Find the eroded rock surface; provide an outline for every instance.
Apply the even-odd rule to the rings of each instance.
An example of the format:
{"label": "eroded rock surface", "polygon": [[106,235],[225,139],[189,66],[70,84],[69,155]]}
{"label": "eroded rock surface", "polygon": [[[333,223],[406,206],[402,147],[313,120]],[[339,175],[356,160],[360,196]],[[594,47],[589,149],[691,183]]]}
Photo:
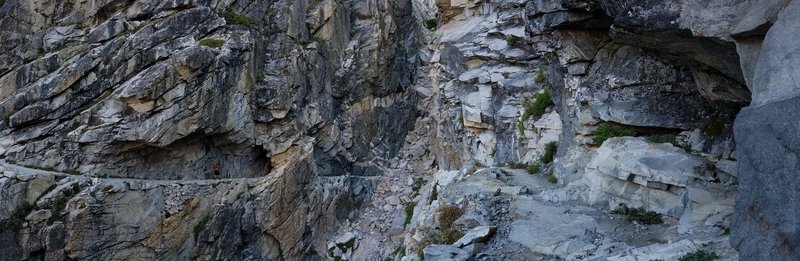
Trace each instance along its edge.
{"label": "eroded rock surface", "polygon": [[[124,1],[99,0],[65,4],[55,1],[8,0],[0,5],[0,252],[10,259],[317,260],[406,260],[674,260],[697,250],[713,252],[725,260],[797,260],[797,156],[796,77],[800,2],[791,0],[635,1],[414,0]],[[652,219],[642,220],[615,214],[628,207]],[[221,177],[213,176],[212,163],[221,163]],[[663,223],[650,225],[655,214]]]}

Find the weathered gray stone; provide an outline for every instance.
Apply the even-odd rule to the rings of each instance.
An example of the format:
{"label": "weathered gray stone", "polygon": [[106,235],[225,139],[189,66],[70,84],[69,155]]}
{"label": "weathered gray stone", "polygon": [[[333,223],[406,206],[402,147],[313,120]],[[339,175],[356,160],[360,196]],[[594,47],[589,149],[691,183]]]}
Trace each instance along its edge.
{"label": "weathered gray stone", "polygon": [[476,227],[470,230],[462,237],[456,242],[451,245],[461,248],[468,245],[478,243],[482,243],[487,241],[493,234],[496,230],[496,227],[492,226],[479,226],[481,227]]}
{"label": "weathered gray stone", "polygon": [[470,255],[468,251],[454,246],[448,245],[431,245],[424,248],[423,251],[424,259],[427,260],[459,261],[465,261],[469,259]]}
{"label": "weathered gray stone", "polygon": [[[771,259],[779,256],[786,259],[800,258],[800,252],[792,246],[800,242],[795,236],[800,220],[800,208],[794,207],[800,204],[800,197],[795,196],[800,181],[800,176],[796,174],[800,166],[800,140],[797,134],[800,130],[800,98],[794,97],[758,106],[744,108],[737,118],[735,126],[737,145],[737,159],[739,187],[736,202],[736,209],[731,227],[731,244],[738,249],[743,260]],[[783,85],[773,85],[775,89]]]}

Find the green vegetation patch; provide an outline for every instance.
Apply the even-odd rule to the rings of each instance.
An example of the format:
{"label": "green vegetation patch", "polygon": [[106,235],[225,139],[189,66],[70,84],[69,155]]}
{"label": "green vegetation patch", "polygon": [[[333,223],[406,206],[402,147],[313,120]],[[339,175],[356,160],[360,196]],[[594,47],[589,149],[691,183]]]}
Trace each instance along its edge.
{"label": "green vegetation patch", "polygon": [[720,258],[716,253],[712,252],[707,252],[702,250],[698,250],[698,251],[687,254],[683,256],[678,259],[680,261],[710,261],[715,260]]}
{"label": "green vegetation patch", "polygon": [[254,18],[253,17],[237,13],[231,11],[227,11],[222,13],[222,15],[225,19],[228,24],[237,24],[249,26],[254,26],[259,24],[259,22]]}
{"label": "green vegetation patch", "polygon": [[631,128],[619,127],[613,126],[607,123],[605,123],[600,125],[594,135],[592,141],[595,146],[600,146],[608,139],[613,137],[634,136],[636,135],[636,131]]}
{"label": "green vegetation patch", "polygon": [[641,207],[637,208],[631,208],[626,205],[621,204],[620,208],[615,209],[610,213],[617,214],[626,216],[626,220],[633,222],[634,221],[644,224],[648,225],[655,224],[662,224],[663,222],[661,214],[653,211],[648,211]]}
{"label": "green vegetation patch", "polygon": [[433,201],[438,199],[438,183],[435,183],[433,186],[432,190],[431,195],[428,201],[428,204],[431,204]]}
{"label": "green vegetation patch", "polygon": [[541,163],[547,164],[553,162],[554,159],[557,151],[557,146],[556,142],[550,142],[545,145],[545,149],[543,154],[540,159]]}
{"label": "green vegetation patch", "polygon": [[325,44],[327,41],[323,38],[321,36],[313,35],[310,40],[314,42],[316,42],[320,44]]}
{"label": "green vegetation patch", "polygon": [[410,224],[411,221],[413,217],[414,209],[416,207],[417,203],[415,202],[409,202],[405,204],[405,218],[403,227],[406,228],[408,224]]}
{"label": "green vegetation patch", "polygon": [[444,205],[438,208],[439,216],[439,226],[440,230],[439,243],[446,244],[453,244],[464,235],[459,229],[454,226],[455,221],[463,215],[463,210],[457,206],[453,205]]}
{"label": "green vegetation patch", "polygon": [[656,143],[670,143],[677,146],[677,144],[676,140],[677,136],[673,134],[665,134],[661,135],[654,135],[648,136],[645,138],[649,141]]}
{"label": "green vegetation patch", "polygon": [[541,166],[539,163],[535,163],[527,166],[527,172],[530,174],[535,174],[540,172],[541,170]]}
{"label": "green vegetation patch", "polygon": [[8,122],[10,118],[13,114],[13,112],[9,111],[5,111],[7,112],[4,112],[2,116],[2,120],[5,122]]}
{"label": "green vegetation patch", "polygon": [[508,45],[517,48],[523,48],[525,47],[525,43],[523,39],[520,37],[514,35],[508,34],[510,35],[506,35],[506,39],[505,39]]}
{"label": "green vegetation patch", "polygon": [[521,134],[524,134],[524,122],[528,120],[532,116],[540,117],[544,114],[547,107],[553,105],[552,97],[546,89],[543,93],[536,94],[531,101],[526,102],[523,114],[518,125]]}
{"label": "green vegetation patch", "polygon": [[224,40],[220,39],[212,39],[208,38],[210,39],[203,39],[198,42],[199,45],[214,48],[219,48],[223,46],[224,44]]}
{"label": "green vegetation patch", "polygon": [[424,26],[429,30],[434,31],[438,26],[438,20],[434,18],[432,19],[428,19],[424,21]]}
{"label": "green vegetation patch", "polygon": [[534,80],[535,83],[539,83],[540,84],[545,82],[546,81],[546,77],[544,72],[546,68],[545,66],[542,66],[538,71],[535,79]]}
{"label": "green vegetation patch", "polygon": [[417,196],[419,193],[420,189],[424,186],[425,182],[425,180],[421,177],[416,177],[412,186],[412,198]]}
{"label": "green vegetation patch", "polygon": [[552,184],[557,184],[558,182],[558,178],[555,176],[553,171],[551,170],[547,176],[546,177],[547,181]]}
{"label": "green vegetation patch", "polygon": [[194,226],[193,231],[194,239],[196,243],[198,239],[201,232],[203,232],[206,228],[209,218],[207,215],[205,218],[204,218]]}

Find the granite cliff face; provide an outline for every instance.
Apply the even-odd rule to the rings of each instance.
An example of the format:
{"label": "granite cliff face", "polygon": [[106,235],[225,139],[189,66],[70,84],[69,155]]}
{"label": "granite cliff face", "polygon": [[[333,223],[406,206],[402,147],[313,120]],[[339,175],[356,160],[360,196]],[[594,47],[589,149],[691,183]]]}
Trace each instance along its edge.
{"label": "granite cliff face", "polygon": [[[414,26],[411,1],[95,1],[68,3],[32,1],[4,1],[0,10],[1,43],[2,154],[10,167],[2,180],[3,252],[12,259],[187,259],[274,259],[325,256],[324,234],[331,232],[369,194],[373,184],[364,177],[381,174],[371,159],[394,155],[415,118],[415,99],[410,87],[416,64],[416,30],[397,30]],[[221,162],[224,181],[209,182],[213,162]],[[18,166],[80,175],[67,177],[25,169]]]}
{"label": "granite cliff face", "polygon": [[[796,204],[798,127],[795,110],[798,37],[800,2],[787,0],[643,1],[410,0],[192,1],[103,0],[61,4],[53,1],[8,0],[0,3],[0,196],[0,251],[11,260],[43,259],[288,260],[306,259],[487,260],[529,259],[671,260],[696,251],[712,252],[727,260],[793,260],[799,258]],[[621,206],[652,211],[664,224],[631,223],[618,216]],[[212,177],[211,163],[222,164],[222,177]]]}

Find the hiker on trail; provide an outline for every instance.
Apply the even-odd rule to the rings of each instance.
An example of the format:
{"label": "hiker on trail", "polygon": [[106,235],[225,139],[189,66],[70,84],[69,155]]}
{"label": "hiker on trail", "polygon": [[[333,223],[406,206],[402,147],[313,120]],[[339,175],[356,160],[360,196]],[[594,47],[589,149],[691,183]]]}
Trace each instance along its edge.
{"label": "hiker on trail", "polygon": [[220,177],[220,172],[221,166],[219,162],[216,162],[212,164],[212,168],[214,173],[214,178],[217,179]]}

